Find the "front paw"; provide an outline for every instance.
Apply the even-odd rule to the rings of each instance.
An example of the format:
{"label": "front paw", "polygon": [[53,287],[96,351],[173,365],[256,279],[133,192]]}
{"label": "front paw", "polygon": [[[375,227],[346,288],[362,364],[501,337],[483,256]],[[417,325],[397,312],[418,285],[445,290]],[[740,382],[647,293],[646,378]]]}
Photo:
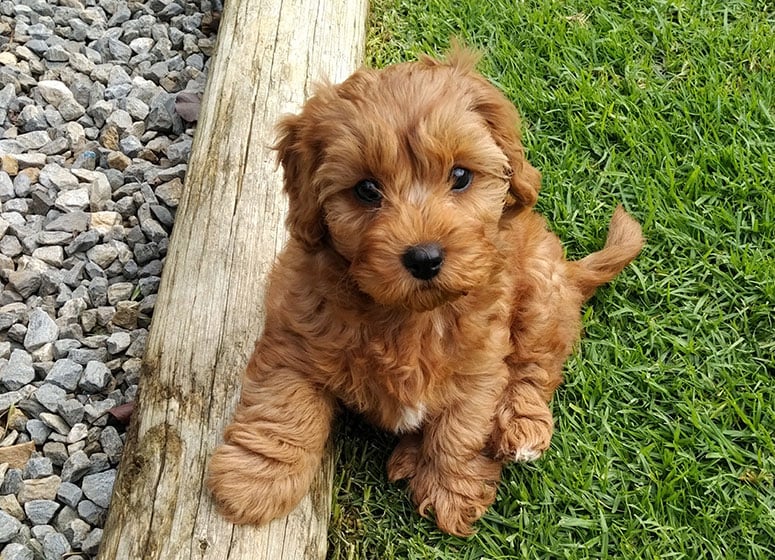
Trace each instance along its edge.
{"label": "front paw", "polygon": [[415,475],[421,451],[420,450],[422,439],[421,434],[409,434],[403,437],[392,453],[387,465],[387,472],[389,481],[394,482],[400,480],[413,478]]}
{"label": "front paw", "polygon": [[553,431],[553,419],[548,408],[544,411],[532,413],[530,416],[520,415],[518,411],[511,407],[507,407],[496,415],[493,431],[490,442],[491,453],[494,458],[501,461],[527,462],[537,460],[549,448]]}
{"label": "front paw", "polygon": [[420,465],[409,484],[412,497],[420,515],[427,517],[429,511],[433,512],[437,526],[443,531],[458,536],[471,536],[474,532],[472,526],[495,500],[497,484],[500,478],[501,464],[479,454],[475,459],[463,464],[458,464],[453,471],[443,474],[432,463]]}
{"label": "front paw", "polygon": [[217,449],[210,462],[208,484],[220,513],[232,523],[262,525],[287,514],[296,506],[308,489],[310,482],[304,473],[292,468],[287,464],[253,452],[241,446],[232,444],[225,444]]}

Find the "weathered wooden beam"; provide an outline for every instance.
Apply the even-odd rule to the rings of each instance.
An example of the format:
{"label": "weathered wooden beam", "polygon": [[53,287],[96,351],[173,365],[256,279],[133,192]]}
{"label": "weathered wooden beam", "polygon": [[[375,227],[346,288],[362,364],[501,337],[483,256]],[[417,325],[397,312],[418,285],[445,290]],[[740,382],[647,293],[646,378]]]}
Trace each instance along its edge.
{"label": "weathered wooden beam", "polygon": [[303,559],[324,557],[331,496],[331,462],[329,456],[309,495],[291,515],[262,528],[233,526],[218,515],[205,486],[207,461],[219,442],[239,397],[241,375],[263,325],[264,280],[285,238],[286,201],[281,192],[281,172],[275,168],[275,156],[271,149],[274,124],[280,114],[296,110],[308,95],[313,81],[325,77],[341,81],[362,62],[367,0],[228,0],[225,4],[187,174],[185,190],[176,219],[149,336],[138,401],[118,475],[99,556],[103,560]]}

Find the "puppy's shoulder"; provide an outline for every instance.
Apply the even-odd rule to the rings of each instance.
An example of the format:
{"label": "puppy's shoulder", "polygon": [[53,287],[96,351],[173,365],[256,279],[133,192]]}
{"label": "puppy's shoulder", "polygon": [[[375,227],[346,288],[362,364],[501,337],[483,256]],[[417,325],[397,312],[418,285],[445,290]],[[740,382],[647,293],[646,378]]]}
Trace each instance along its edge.
{"label": "puppy's shoulder", "polygon": [[504,214],[499,224],[500,236],[505,240],[510,240],[513,242],[525,242],[529,240],[536,240],[544,238],[548,236],[556,238],[556,235],[550,231],[547,221],[543,216],[531,208],[525,208],[514,212],[508,212]]}

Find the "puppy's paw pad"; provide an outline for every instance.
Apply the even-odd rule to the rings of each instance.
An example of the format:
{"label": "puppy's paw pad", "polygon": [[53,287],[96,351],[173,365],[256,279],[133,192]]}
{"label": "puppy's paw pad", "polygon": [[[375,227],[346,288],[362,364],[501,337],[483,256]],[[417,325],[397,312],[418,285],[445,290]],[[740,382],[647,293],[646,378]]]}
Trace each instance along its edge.
{"label": "puppy's paw pad", "polygon": [[527,447],[517,448],[512,458],[513,462],[530,462],[538,460],[542,455],[543,451],[533,448]]}

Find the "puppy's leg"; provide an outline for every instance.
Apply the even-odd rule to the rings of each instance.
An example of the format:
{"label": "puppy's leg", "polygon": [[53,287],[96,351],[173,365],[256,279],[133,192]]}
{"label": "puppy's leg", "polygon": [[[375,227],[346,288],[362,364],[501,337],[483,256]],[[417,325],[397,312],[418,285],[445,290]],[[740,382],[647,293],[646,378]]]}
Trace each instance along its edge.
{"label": "puppy's leg", "polygon": [[524,364],[511,367],[511,374],[509,383],[498,405],[494,419],[494,425],[489,448],[494,458],[504,461],[530,461],[538,459],[549,447],[553,431],[553,419],[548,404],[553,389],[559,382],[559,375],[556,380],[537,364]]}
{"label": "puppy's leg", "polygon": [[403,437],[392,453],[387,466],[388,479],[392,482],[400,480],[412,478],[415,474],[421,454],[422,440],[422,433],[410,433]]}
{"label": "puppy's leg", "polygon": [[333,418],[334,402],[332,398],[310,383],[303,374],[286,368],[274,368],[269,372],[258,348],[252,357],[245,376],[242,395],[233,422],[226,428],[224,445],[217,449],[210,462],[208,483],[220,511],[226,518],[235,523],[263,524],[286,514],[294,508],[307,491],[320,463]]}
{"label": "puppy's leg", "polygon": [[[420,514],[424,516],[432,509],[438,527],[448,533],[465,536],[473,533],[471,525],[481,517],[494,500],[502,466],[500,462],[486,456],[482,453],[492,429],[492,418],[497,396],[503,389],[505,377],[493,375],[466,379],[470,384],[465,389],[466,398],[448,408],[439,416],[426,424],[422,439],[404,440],[390,460],[393,466],[392,477],[410,476],[409,485],[413,500]],[[403,468],[414,462],[413,468]]]}

